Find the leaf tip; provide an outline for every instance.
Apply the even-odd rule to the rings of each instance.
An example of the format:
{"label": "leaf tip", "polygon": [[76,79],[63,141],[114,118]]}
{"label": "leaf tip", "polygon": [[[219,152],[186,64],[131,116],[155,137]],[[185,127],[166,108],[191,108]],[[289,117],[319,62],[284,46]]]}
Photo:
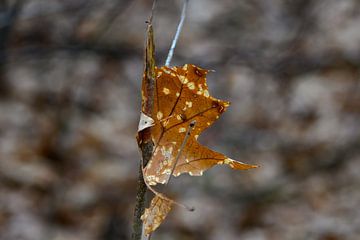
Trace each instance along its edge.
{"label": "leaf tip", "polygon": [[229,158],[225,158],[222,164],[226,164],[230,166],[231,168],[239,170],[246,170],[256,168],[260,167],[258,165],[254,165],[245,163]]}

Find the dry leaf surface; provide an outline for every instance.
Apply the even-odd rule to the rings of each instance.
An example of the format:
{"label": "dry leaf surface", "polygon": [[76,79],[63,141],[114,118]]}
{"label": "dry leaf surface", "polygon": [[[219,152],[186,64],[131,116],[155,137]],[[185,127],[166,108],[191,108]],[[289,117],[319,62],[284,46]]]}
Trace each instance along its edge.
{"label": "dry leaf surface", "polygon": [[157,194],[152,200],[150,205],[149,208],[145,209],[145,211],[141,218],[143,220],[144,228],[144,234],[147,235],[156,230],[164,220],[167,215],[170,211],[173,203],[173,201],[167,198],[160,194]]}
{"label": "dry leaf surface", "polygon": [[[154,109],[151,117],[155,120],[155,124],[151,129],[153,141],[155,145],[153,156],[147,165],[144,170],[144,177],[148,184],[153,185],[159,183],[163,184],[167,182],[172,172],[175,177],[185,172],[195,176],[200,176],[207,169],[217,164],[226,164],[235,169],[243,170],[256,167],[256,166],[243,163],[229,158],[222,154],[209,149],[197,142],[198,136],[215,121],[216,121],[229,105],[229,102],[220,100],[210,96],[206,82],[206,76],[209,71],[190,64],[186,64],[182,67],[166,67],[156,68],[155,72],[156,76],[156,84],[154,104]],[[194,124],[193,128],[190,124]]]}

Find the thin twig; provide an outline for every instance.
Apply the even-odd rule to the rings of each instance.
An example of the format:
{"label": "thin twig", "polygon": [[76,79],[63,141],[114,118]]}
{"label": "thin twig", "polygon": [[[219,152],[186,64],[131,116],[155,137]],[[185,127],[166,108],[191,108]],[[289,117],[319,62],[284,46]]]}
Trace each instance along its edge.
{"label": "thin twig", "polygon": [[189,127],[187,131],[181,146],[180,147],[180,151],[178,153],[174,163],[168,179],[165,185],[169,184],[171,177],[173,174],[179,159],[186,144],[191,132],[193,129],[196,123],[196,121],[192,121],[189,125]]}
{"label": "thin twig", "polygon": [[[151,136],[150,128],[146,128],[138,133],[138,143],[142,153],[142,161],[140,165],[138,183],[137,197],[134,215],[133,229],[132,240],[138,240],[143,239],[143,224],[141,220],[141,217],[144,212],[145,204],[145,194],[149,186],[147,187],[143,177],[143,170],[147,163],[151,159],[153,152],[153,144]],[[142,106],[142,112],[148,116],[152,116],[152,113],[154,101],[155,77],[155,58],[154,54],[155,50],[154,39],[152,25],[153,15],[155,7],[156,1],[154,0],[153,3],[151,15],[147,23],[148,23],[145,57],[145,75],[143,81],[143,92],[144,96]],[[188,0],[184,0],[184,4],[181,19],[174,39],[168,57],[167,64],[170,63],[177,40],[179,36],[185,17]],[[150,240],[151,236],[150,234],[147,239]]]}
{"label": "thin twig", "polygon": [[153,3],[151,11],[150,19],[149,20],[150,24],[152,24],[152,22],[154,14],[156,4],[156,0],[153,0]]}
{"label": "thin twig", "polygon": [[178,39],[182,29],[184,21],[186,17],[186,13],[187,7],[189,0],[184,0],[184,2],[181,15],[180,21],[177,28],[176,33],[173,40],[170,48],[168,54],[165,64],[165,66],[169,67],[171,61],[173,56],[174,50],[176,46]]}
{"label": "thin twig", "polygon": [[[142,160],[139,167],[138,186],[134,214],[133,227],[132,240],[141,240],[143,236],[142,232],[143,228],[141,217],[144,212],[145,206],[145,195],[147,191],[147,187],[144,181],[143,174],[143,168],[151,158],[153,151],[153,141],[152,143],[150,128],[147,128],[137,133],[139,134],[137,138],[139,147],[142,153]],[[153,106],[154,102],[155,82],[155,51],[154,38],[152,24],[152,17],[155,6],[155,2],[154,0],[151,15],[148,22],[145,52],[145,75],[143,79],[142,86],[142,90],[144,95],[142,105],[142,112],[148,116],[152,116]]]}

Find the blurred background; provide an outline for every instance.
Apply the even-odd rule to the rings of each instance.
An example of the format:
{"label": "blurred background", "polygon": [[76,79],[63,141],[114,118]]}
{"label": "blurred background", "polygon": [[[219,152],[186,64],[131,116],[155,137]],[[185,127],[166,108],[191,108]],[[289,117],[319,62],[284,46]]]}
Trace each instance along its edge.
{"label": "blurred background", "polygon": [[[191,0],[186,21],[172,62],[174,66],[189,63],[217,71],[209,74],[208,83],[213,96],[233,102],[231,106],[218,122],[199,138],[200,142],[233,158],[262,166],[255,170],[238,172],[224,167],[214,167],[201,177],[180,176],[167,189],[178,201],[196,208],[194,213],[176,207],[151,239],[266,240],[360,240],[360,2],[356,0]],[[0,2],[0,240],[108,240],[129,239],[136,192],[137,171],[140,157],[135,139],[140,109],[140,85],[143,68],[143,51],[146,22],[153,1],[142,0],[4,0]],[[180,15],[182,0],[158,0],[154,21],[158,65],[163,65]]]}

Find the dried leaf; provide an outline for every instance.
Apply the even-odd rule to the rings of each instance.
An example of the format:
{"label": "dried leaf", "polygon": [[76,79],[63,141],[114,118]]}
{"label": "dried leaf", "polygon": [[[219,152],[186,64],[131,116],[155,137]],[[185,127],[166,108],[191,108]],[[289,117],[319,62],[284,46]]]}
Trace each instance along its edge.
{"label": "dried leaf", "polygon": [[[216,121],[229,105],[229,102],[223,101],[210,96],[206,82],[206,76],[208,71],[193,65],[187,64],[182,67],[163,67],[155,69],[156,83],[155,90],[154,109],[151,117],[155,120],[155,125],[151,127],[152,139],[154,143],[154,152],[152,157],[144,169],[144,176],[147,183],[155,186],[158,182],[163,184],[167,182],[171,174],[177,176],[183,173],[188,173],[194,176],[202,175],[203,171],[217,164],[226,164],[235,169],[243,170],[253,168],[258,166],[243,163],[229,158],[220,153],[211,150],[197,142],[198,136],[215,121]],[[190,123],[196,123],[191,132],[188,131]],[[184,141],[187,134],[191,135]]]}
{"label": "dried leaf", "polygon": [[167,215],[170,211],[173,204],[173,201],[167,198],[160,194],[157,194],[152,200],[150,205],[149,208],[145,209],[145,211],[141,218],[143,220],[144,228],[144,234],[147,235],[156,230],[164,220]]}
{"label": "dried leaf", "polygon": [[148,24],[147,35],[145,53],[145,64],[144,68],[145,68],[144,76],[142,84],[142,112],[147,115],[150,115],[152,109],[153,103],[153,98],[155,82],[155,50],[154,37],[153,28],[151,23]]}

